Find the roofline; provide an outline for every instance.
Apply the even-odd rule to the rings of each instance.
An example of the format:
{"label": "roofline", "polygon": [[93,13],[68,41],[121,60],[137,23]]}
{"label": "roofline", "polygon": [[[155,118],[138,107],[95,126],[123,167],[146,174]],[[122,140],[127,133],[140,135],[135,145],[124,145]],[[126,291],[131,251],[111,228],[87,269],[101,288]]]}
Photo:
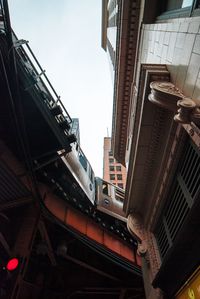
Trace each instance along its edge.
{"label": "roofline", "polygon": [[102,16],[101,33],[101,46],[106,52],[107,50],[107,27],[108,15],[107,10],[108,0],[102,0]]}

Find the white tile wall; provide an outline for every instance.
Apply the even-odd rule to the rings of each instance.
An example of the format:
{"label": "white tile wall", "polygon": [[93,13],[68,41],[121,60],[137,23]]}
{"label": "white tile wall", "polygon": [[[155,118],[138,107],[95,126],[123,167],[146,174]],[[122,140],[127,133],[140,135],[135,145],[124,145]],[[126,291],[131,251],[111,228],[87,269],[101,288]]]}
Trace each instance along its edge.
{"label": "white tile wall", "polygon": [[171,79],[176,86],[183,90],[185,95],[197,100],[200,101],[200,17],[194,17],[192,18],[184,18],[168,20],[164,23],[162,23],[143,25],[143,40],[141,52],[141,63],[159,63],[166,64],[171,74]]}

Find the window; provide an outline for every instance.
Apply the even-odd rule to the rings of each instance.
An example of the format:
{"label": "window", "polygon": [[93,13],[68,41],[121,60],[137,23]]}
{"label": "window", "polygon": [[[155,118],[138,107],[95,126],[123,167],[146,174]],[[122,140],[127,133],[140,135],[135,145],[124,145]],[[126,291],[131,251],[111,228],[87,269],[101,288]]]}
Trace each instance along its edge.
{"label": "window", "polygon": [[105,182],[103,182],[102,186],[102,190],[104,194],[108,195],[108,184]]}
{"label": "window", "polygon": [[167,1],[166,10],[168,11],[172,10],[179,9],[187,7],[189,7],[193,4],[193,0],[169,0]]}
{"label": "window", "polygon": [[110,171],[114,171],[114,169],[115,171],[114,166],[110,166],[109,169]]}
{"label": "window", "polygon": [[114,159],[112,158],[110,158],[109,161],[109,163],[114,163]]}
{"label": "window", "polygon": [[119,183],[118,186],[119,187],[122,189],[124,188],[122,183]]}
{"label": "window", "polygon": [[121,171],[121,166],[116,166],[116,170],[119,171]]}
{"label": "window", "polygon": [[109,151],[109,156],[113,156],[113,155],[112,151]]}
{"label": "window", "polygon": [[93,184],[94,181],[94,173],[90,165],[89,169],[89,173],[90,179]]}
{"label": "window", "polygon": [[192,5],[193,4],[193,0],[183,0],[182,3],[181,9],[182,8],[187,7]]}
{"label": "window", "polygon": [[200,154],[198,149],[191,141],[186,146],[183,157],[178,166],[177,171],[170,189],[167,197],[168,199],[164,208],[161,216],[159,221],[156,226],[155,231],[155,235],[160,252],[161,258],[164,258],[170,248],[173,244],[182,226],[186,220],[191,208],[192,208],[194,202],[199,199],[200,187]]}
{"label": "window", "polygon": [[80,151],[79,154],[79,160],[81,164],[85,170],[86,172],[87,170],[87,160],[84,154],[82,154],[84,153]]}
{"label": "window", "polygon": [[200,8],[199,4],[199,0],[166,0],[162,2],[157,2],[160,8],[161,15],[157,18],[160,19],[165,19],[176,18],[189,17],[199,15],[199,8]]}
{"label": "window", "polygon": [[122,175],[121,174],[117,174],[117,180],[122,180]]}
{"label": "window", "polygon": [[115,180],[115,174],[110,174],[110,180]]}

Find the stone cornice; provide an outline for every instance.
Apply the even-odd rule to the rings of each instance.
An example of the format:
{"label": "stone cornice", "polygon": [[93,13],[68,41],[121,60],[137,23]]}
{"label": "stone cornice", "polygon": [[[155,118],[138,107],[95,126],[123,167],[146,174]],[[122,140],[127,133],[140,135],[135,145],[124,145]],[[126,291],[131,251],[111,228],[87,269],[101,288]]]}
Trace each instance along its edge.
{"label": "stone cornice", "polygon": [[[160,147],[164,144],[160,144],[160,137],[167,133],[167,128],[164,129],[165,124],[169,125],[171,121],[170,113],[166,113],[164,109],[157,108],[156,106],[151,104],[148,100],[148,95],[150,92],[149,86],[151,81],[163,79],[161,80],[169,81],[169,73],[164,65],[142,65],[140,75],[139,85],[135,94],[134,103],[135,101],[134,121],[132,133],[132,138],[128,172],[127,179],[124,209],[128,215],[132,211],[142,215],[144,211],[144,202],[145,194],[149,196],[151,191],[153,188],[153,183],[155,179],[152,175],[158,167],[159,163],[158,157],[155,155],[160,151]],[[147,192],[145,188],[149,191]]]}
{"label": "stone cornice", "polygon": [[117,37],[116,62],[115,76],[114,89],[113,112],[112,135],[112,144],[114,155],[119,162],[125,165],[125,156],[127,137],[128,118],[130,105],[130,99],[132,79],[133,75],[136,55],[138,30],[139,24],[140,2],[139,0],[129,1],[131,0],[123,0],[119,2],[119,12]]}

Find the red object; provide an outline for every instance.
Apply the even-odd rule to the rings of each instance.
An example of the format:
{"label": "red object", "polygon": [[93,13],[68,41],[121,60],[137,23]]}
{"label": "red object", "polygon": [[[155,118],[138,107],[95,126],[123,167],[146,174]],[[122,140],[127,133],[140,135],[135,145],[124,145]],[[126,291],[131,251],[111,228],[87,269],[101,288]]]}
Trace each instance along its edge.
{"label": "red object", "polygon": [[9,260],[6,266],[6,268],[8,271],[12,271],[16,269],[18,267],[19,261],[17,258],[13,258]]}

